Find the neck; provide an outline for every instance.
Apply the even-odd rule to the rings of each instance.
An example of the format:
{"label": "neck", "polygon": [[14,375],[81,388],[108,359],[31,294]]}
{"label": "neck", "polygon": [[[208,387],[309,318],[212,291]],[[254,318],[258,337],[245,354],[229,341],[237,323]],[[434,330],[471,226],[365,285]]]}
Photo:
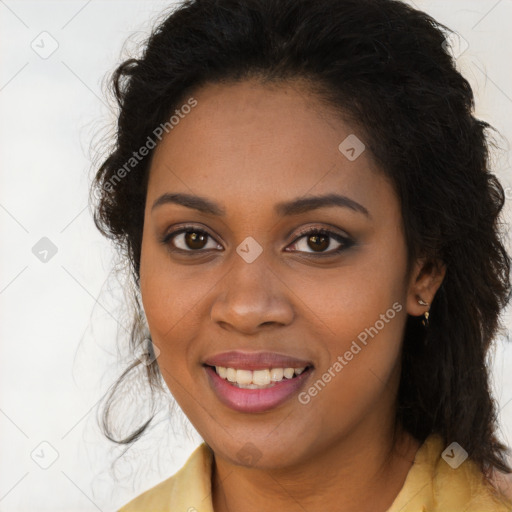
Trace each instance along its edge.
{"label": "neck", "polygon": [[236,466],[216,456],[214,460],[212,479],[212,498],[215,512],[228,512],[233,511],[258,512],[262,510],[283,509],[291,512],[309,510],[322,510],[326,512],[385,512],[391,505],[402,487],[421,443],[400,428],[394,443],[392,428],[384,432],[376,427],[373,431],[360,429],[349,437],[341,439],[335,445],[300,464],[277,469],[261,469]]}

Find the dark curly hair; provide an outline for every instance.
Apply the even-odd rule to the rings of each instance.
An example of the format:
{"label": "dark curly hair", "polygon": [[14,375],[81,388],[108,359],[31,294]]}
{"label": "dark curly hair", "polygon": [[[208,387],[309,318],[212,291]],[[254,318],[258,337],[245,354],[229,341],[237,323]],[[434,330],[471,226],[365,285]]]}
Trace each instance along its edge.
{"label": "dark curly hair", "polygon": [[[358,127],[371,154],[395,188],[401,205],[410,267],[415,258],[423,255],[432,265],[442,260],[447,272],[432,304],[430,325],[426,330],[416,317],[407,317],[402,356],[401,378],[397,400],[397,419],[411,435],[423,442],[430,433],[439,433],[447,444],[457,439],[486,476],[493,467],[510,474],[505,447],[496,436],[497,408],[490,391],[487,353],[501,328],[500,313],[510,300],[510,257],[503,243],[499,216],[505,201],[504,189],[490,170],[490,125],[474,117],[474,95],[468,82],[458,71],[446,40],[451,31],[425,13],[396,0],[185,0],[152,31],[140,58],[125,60],[114,72],[110,83],[120,108],[115,144],[97,172],[90,191],[96,200],[93,219],[101,233],[115,241],[129,263],[129,275],[136,293],[139,289],[139,272],[145,200],[152,149],[131,170],[125,165],[139,148],[143,148],[170,116],[198,88],[209,83],[229,83],[255,78],[263,83],[299,79],[309,84],[311,93]],[[155,416],[151,417],[128,436],[117,440],[111,432],[110,409],[122,381],[133,371],[141,368],[152,390],[163,385],[156,360],[146,366],[136,358],[111,388],[101,417],[105,436],[119,444],[137,441]],[[130,341],[132,350],[141,342],[142,309],[138,298]]]}

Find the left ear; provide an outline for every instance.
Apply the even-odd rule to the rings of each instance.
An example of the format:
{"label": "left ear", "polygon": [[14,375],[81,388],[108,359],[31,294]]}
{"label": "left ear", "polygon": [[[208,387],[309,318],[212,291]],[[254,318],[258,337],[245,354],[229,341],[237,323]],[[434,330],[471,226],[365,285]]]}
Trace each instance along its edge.
{"label": "left ear", "polygon": [[[420,258],[415,263],[411,273],[407,297],[407,313],[413,316],[420,316],[430,309],[434,297],[444,278],[446,271],[446,265],[442,262],[438,260],[434,261]],[[417,302],[419,298],[428,303],[428,306],[423,306]]]}

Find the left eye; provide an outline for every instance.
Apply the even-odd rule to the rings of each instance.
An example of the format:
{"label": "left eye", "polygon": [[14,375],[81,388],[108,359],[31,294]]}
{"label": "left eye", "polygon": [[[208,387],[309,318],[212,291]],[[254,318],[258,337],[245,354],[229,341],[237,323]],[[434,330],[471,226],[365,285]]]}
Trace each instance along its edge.
{"label": "left eye", "polygon": [[[293,244],[293,246],[305,248],[312,248],[311,254],[317,253],[322,254],[326,253],[330,254],[337,253],[351,245],[351,243],[349,239],[331,231],[323,229],[315,229],[302,233]],[[338,247],[332,248],[333,239],[338,245]],[[332,250],[326,251],[329,247]],[[303,250],[304,253],[309,251]]]}

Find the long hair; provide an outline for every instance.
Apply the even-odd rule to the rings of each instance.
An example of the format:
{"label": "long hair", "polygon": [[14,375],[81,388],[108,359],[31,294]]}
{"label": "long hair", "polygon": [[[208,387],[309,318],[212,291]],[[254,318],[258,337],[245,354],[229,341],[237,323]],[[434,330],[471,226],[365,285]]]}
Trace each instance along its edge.
{"label": "long hair", "polygon": [[[438,432],[447,444],[455,439],[485,473],[492,466],[509,473],[504,446],[496,437],[497,408],[490,391],[487,354],[500,328],[500,313],[510,298],[510,258],[502,242],[499,217],[505,201],[504,190],[489,168],[490,125],[474,117],[474,97],[469,83],[458,71],[446,43],[450,30],[428,15],[396,0],[185,0],[151,32],[140,58],[125,60],[114,72],[110,82],[119,107],[115,144],[97,172],[91,189],[98,198],[93,218],[99,230],[117,243],[128,259],[134,286],[138,288],[144,210],[151,151],[132,168],[126,166],[135,151],[142,147],[196,89],[209,83],[235,82],[251,78],[278,83],[290,79],[302,79],[310,85],[312,93],[359,127],[369,150],[397,191],[404,223],[409,262],[419,255],[446,263],[446,275],[431,306],[430,328],[424,330],[416,317],[407,317],[396,418],[418,441]],[[143,434],[151,418],[125,438],[115,440],[111,433],[109,411],[119,387],[113,387],[104,407],[103,425],[110,440],[129,444]],[[150,387],[162,384],[156,360],[144,369]],[[133,349],[140,344],[141,307],[136,311],[130,343]],[[143,364],[138,359],[126,370],[121,379]]]}

